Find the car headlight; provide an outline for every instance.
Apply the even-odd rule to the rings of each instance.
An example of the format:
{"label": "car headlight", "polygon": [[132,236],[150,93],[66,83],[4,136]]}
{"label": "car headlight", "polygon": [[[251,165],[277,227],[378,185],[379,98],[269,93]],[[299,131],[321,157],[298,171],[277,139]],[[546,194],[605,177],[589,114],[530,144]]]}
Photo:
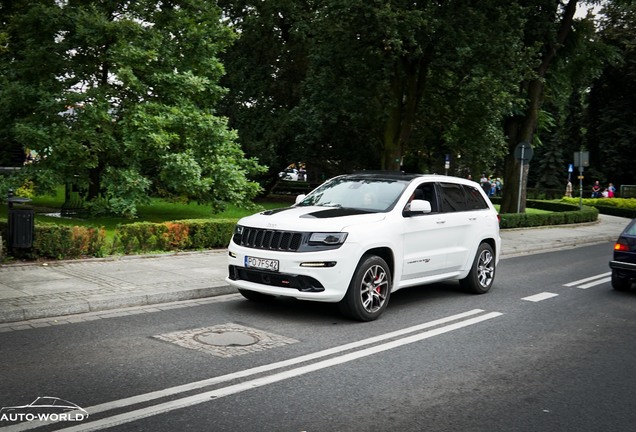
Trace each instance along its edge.
{"label": "car headlight", "polygon": [[313,233],[310,235],[309,242],[310,245],[322,245],[333,246],[343,244],[347,237],[347,233],[341,232],[335,233]]}

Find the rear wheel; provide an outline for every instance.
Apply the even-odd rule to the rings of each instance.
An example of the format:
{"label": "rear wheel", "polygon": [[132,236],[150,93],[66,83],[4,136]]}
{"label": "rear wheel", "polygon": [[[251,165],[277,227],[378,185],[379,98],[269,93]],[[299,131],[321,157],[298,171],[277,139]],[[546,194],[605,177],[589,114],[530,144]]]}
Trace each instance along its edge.
{"label": "rear wheel", "polygon": [[371,321],[376,319],[382,314],[388,303],[392,286],[392,282],[390,269],[386,262],[381,258],[377,256],[364,256],[361,260],[358,266],[345,296],[339,305],[342,312],[346,315],[354,319],[361,321]]}
{"label": "rear wheel", "polygon": [[257,302],[265,302],[272,301],[275,297],[271,295],[261,293],[244,289],[238,289],[239,293],[244,297],[249,300]]}
{"label": "rear wheel", "polygon": [[488,292],[493,284],[495,275],[495,256],[492,247],[486,243],[481,243],[478,249],[470,271],[466,278],[460,280],[460,285],[466,290],[472,293],[481,294]]}
{"label": "rear wheel", "polygon": [[628,291],[631,287],[631,279],[619,276],[617,272],[614,269],[612,272],[611,281],[613,289],[619,291]]}

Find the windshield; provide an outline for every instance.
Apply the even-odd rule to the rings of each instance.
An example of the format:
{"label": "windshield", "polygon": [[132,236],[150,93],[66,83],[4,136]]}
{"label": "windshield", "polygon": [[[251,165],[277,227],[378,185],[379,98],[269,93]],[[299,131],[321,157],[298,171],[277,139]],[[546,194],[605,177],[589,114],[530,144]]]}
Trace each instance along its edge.
{"label": "windshield", "polygon": [[304,200],[296,205],[301,206],[319,206],[332,207],[353,208],[375,212],[385,212],[392,208],[403,192],[408,182],[390,179],[337,177],[327,182],[319,187],[307,196]]}

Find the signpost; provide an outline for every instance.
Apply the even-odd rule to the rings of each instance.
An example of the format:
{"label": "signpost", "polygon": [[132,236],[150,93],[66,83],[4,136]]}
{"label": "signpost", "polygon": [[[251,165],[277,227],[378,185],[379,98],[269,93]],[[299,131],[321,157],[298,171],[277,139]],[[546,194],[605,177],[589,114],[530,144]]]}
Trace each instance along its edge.
{"label": "signpost", "polygon": [[580,192],[579,208],[582,209],[583,182],[583,178],[584,178],[583,174],[584,168],[589,166],[589,152],[580,150],[579,152],[574,152],[573,157],[574,161],[574,165],[578,167],[579,171],[579,177],[578,175]]}
{"label": "signpost", "polygon": [[520,165],[519,188],[518,200],[517,213],[520,213],[521,203],[521,199],[523,183],[523,179],[524,165],[532,159],[533,155],[533,150],[529,142],[520,142],[516,147],[514,151],[514,155],[517,160],[521,162]]}

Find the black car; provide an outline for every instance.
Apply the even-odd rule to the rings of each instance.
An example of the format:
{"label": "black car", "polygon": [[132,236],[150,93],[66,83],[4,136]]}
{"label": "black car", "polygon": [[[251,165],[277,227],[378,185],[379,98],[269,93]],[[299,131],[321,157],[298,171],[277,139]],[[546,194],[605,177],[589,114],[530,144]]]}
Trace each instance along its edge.
{"label": "black car", "polygon": [[636,219],[633,219],[620,235],[614,246],[613,259],[609,264],[612,271],[611,279],[613,288],[620,291],[625,291],[630,289],[633,281],[636,279]]}

